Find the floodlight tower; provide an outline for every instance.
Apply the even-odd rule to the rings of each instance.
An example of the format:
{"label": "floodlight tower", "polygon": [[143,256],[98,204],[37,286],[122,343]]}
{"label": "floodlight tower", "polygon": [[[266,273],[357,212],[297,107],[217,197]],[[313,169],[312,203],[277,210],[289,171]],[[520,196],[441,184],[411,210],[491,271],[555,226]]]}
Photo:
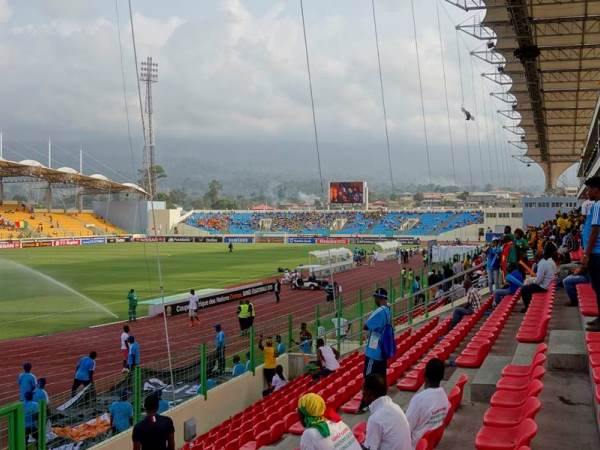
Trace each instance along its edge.
{"label": "floodlight tower", "polygon": [[141,61],[140,80],[145,83],[145,111],[147,123],[144,152],[143,157],[143,168],[144,174],[142,178],[145,182],[143,187],[151,196],[153,200],[156,195],[155,153],[155,146],[152,117],[153,113],[152,96],[152,84],[158,82],[158,64],[153,61],[152,57],[147,57],[146,61]]}

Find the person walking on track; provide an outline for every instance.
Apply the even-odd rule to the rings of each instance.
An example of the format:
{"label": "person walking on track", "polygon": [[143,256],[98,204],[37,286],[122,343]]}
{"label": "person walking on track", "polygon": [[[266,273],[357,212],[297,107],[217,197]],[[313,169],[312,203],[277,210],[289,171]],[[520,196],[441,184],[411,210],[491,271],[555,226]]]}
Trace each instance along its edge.
{"label": "person walking on track", "polygon": [[198,301],[199,301],[198,297],[195,293],[195,289],[190,289],[190,296],[188,300],[188,312],[190,320],[190,327],[193,327],[195,322],[199,322],[197,313],[198,307]]}
{"label": "person walking on track", "polygon": [[274,288],[273,288],[276,300],[276,303],[279,303],[280,301],[281,284],[279,280],[280,279],[277,279],[274,284]]}
{"label": "person walking on track", "polygon": [[128,320],[129,322],[136,321],[136,312],[138,301],[138,299],[134,289],[130,289],[130,290],[127,296],[128,304]]}
{"label": "person walking on track", "polygon": [[120,336],[120,350],[122,358],[122,372],[128,372],[129,341],[128,341],[130,329],[128,325],[125,325],[122,332]]}

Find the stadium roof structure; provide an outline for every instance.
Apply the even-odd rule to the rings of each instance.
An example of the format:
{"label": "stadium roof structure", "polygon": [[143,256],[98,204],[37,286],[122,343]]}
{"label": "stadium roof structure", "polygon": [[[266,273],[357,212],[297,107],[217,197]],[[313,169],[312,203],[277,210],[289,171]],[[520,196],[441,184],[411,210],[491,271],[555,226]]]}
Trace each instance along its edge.
{"label": "stadium roof structure", "polygon": [[499,113],[516,122],[505,128],[517,137],[511,143],[526,152],[518,158],[524,162],[535,162],[543,168],[546,178],[546,190],[555,187],[559,176],[574,163],[580,161],[592,121],[600,87],[600,2],[580,0],[445,0],[467,11],[485,9],[487,14],[481,23],[471,22],[460,24],[457,28],[485,42],[483,49],[471,52],[474,56],[494,65],[496,70],[482,75],[498,84],[500,89],[492,95],[507,104]]}
{"label": "stadium roof structure", "polygon": [[0,178],[3,181],[8,178],[21,182],[42,180],[52,184],[64,185],[84,188],[89,191],[100,193],[117,193],[122,192],[135,193],[147,196],[147,192],[137,185],[132,183],[119,183],[111,180],[101,174],[85,175],[69,167],[63,167],[56,169],[46,167],[38,161],[32,160],[25,160],[17,162],[0,159]]}

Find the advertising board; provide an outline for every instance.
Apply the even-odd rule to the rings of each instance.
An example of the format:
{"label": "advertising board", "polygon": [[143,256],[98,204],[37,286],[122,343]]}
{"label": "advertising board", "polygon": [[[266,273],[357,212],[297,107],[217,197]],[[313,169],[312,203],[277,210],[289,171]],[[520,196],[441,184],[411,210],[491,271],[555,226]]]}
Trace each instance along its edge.
{"label": "advertising board", "polygon": [[[274,283],[263,283],[253,285],[245,286],[228,290],[212,295],[201,297],[198,302],[199,308],[202,309],[220,304],[239,300],[263,294],[274,290]],[[165,311],[168,316],[188,313],[188,300],[182,301],[165,305]]]}
{"label": "advertising board", "polygon": [[0,249],[8,249],[21,248],[21,242],[17,241],[0,241]]}
{"label": "advertising board", "polygon": [[102,237],[92,237],[90,238],[82,238],[81,240],[81,244],[83,245],[102,244],[106,243],[106,238]]}
{"label": "advertising board", "polygon": [[81,244],[81,241],[78,239],[57,239],[53,241],[53,246],[77,246]]}
{"label": "advertising board", "polygon": [[168,236],[170,237],[166,237],[166,242],[192,242],[194,241],[192,237],[180,236]]}
{"label": "advertising board", "polygon": [[228,236],[224,237],[224,242],[227,243],[253,243],[254,241],[254,237],[252,236]]}
{"label": "advertising board", "polygon": [[336,245],[341,244],[339,245],[344,245],[349,243],[349,239],[347,238],[333,238],[329,237],[331,238],[316,238],[315,241],[316,244],[331,244]]}
{"label": "advertising board", "polygon": [[288,237],[287,242],[290,244],[315,244],[316,242],[316,238],[310,237]]}
{"label": "advertising board", "polygon": [[222,243],[224,239],[220,236],[203,236],[201,237],[194,237],[194,242],[207,243]]}

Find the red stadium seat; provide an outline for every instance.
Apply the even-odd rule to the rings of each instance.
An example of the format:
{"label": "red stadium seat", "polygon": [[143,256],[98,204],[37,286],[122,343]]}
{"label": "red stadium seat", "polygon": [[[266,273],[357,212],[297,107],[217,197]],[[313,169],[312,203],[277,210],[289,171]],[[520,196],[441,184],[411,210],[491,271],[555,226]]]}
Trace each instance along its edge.
{"label": "red stadium seat", "polygon": [[468,381],[468,376],[465,374],[461,374],[458,379],[455,386],[460,388],[461,391],[464,391],[464,387]]}
{"label": "red stadium seat", "polygon": [[541,403],[539,399],[535,397],[529,397],[524,404],[518,407],[504,408],[506,407],[491,407],[486,412],[483,419],[485,425],[495,427],[515,427],[527,418],[534,419],[541,408]]}
{"label": "red stadium seat", "polygon": [[524,389],[528,386],[530,381],[534,379],[542,379],[546,372],[543,366],[536,366],[529,375],[521,376],[504,376],[496,383],[496,388],[502,390],[511,390],[516,391]]}
{"label": "red stadium seat", "polygon": [[529,375],[533,370],[536,366],[540,366],[545,364],[547,358],[544,353],[537,353],[534,357],[532,364],[528,365],[513,365],[513,364],[505,366],[502,371],[502,377],[507,376],[516,377]]}
{"label": "red stadium seat", "polygon": [[366,432],[367,422],[358,422],[352,429],[352,431],[357,441],[361,444],[363,444],[365,440],[366,436]]}
{"label": "red stadium seat", "polygon": [[528,387],[519,391],[515,391],[497,390],[493,395],[490,401],[491,406],[496,407],[521,407],[529,397],[533,396],[537,397],[543,388],[543,383],[539,380],[535,379],[530,382]]}
{"label": "red stadium seat", "polygon": [[301,435],[304,431],[305,428],[299,420],[297,420],[288,430],[289,433],[296,435]]}
{"label": "red stadium seat", "polygon": [[433,449],[437,446],[441,439],[443,435],[444,431],[444,426],[440,426],[428,431],[423,435],[423,439],[424,439],[428,442],[429,448]]}
{"label": "red stadium seat", "polygon": [[270,431],[265,431],[256,435],[256,440],[247,442],[247,443],[240,447],[240,450],[257,450],[264,446],[271,444],[269,440],[270,435]]}
{"label": "red stadium seat", "polygon": [[538,428],[535,422],[531,419],[526,419],[516,427],[502,428],[483,426],[477,434],[476,439],[475,446],[477,450],[512,450],[520,447],[529,445],[531,441],[535,436]]}
{"label": "red stadium seat", "polygon": [[415,450],[429,450],[430,448],[429,443],[426,438],[421,438],[417,444]]}

